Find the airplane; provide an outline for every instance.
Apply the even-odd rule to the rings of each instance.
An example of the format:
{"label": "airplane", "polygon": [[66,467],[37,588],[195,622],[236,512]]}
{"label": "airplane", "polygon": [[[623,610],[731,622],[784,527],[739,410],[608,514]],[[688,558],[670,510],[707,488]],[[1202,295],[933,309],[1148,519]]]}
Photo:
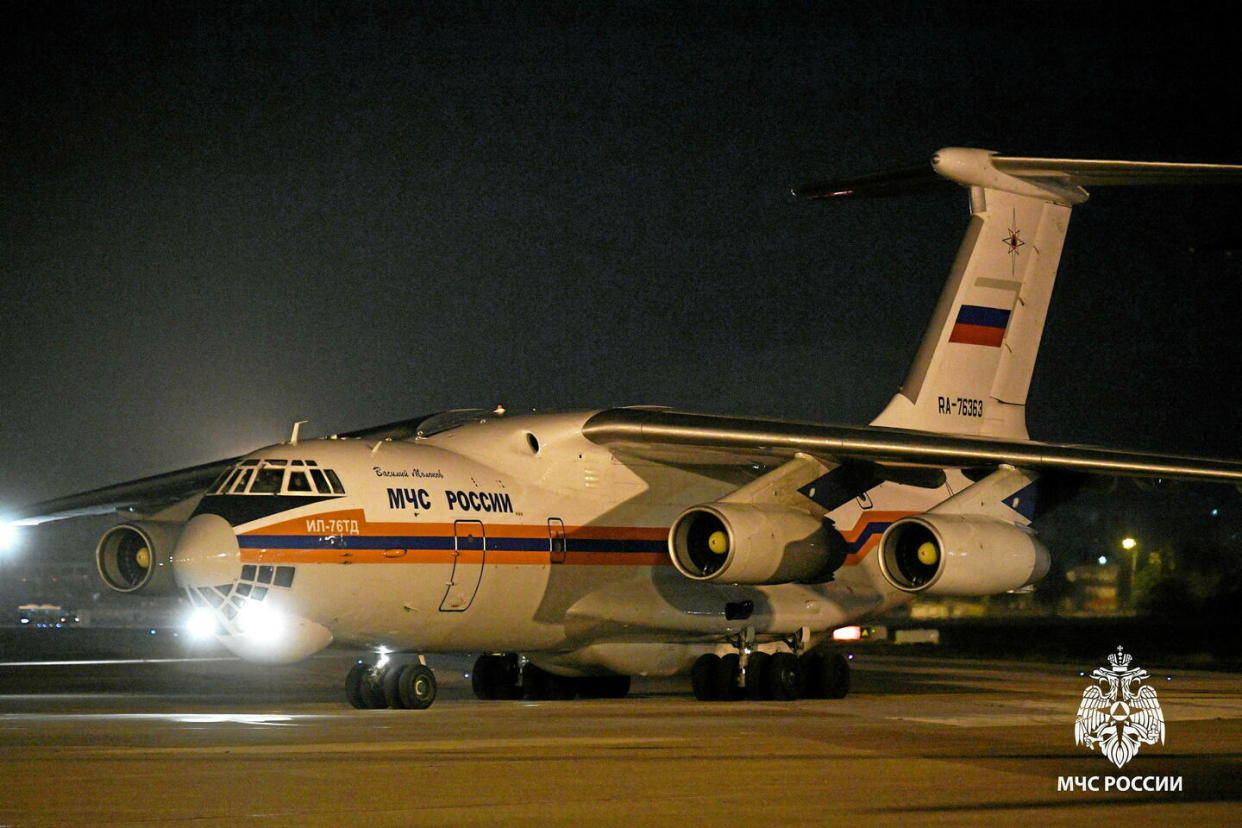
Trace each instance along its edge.
{"label": "airplane", "polygon": [[899,194],[940,186],[966,188],[970,207],[968,229],[901,390],[867,428],[697,413],[648,406],[512,415],[501,410],[454,410],[325,438],[302,440],[296,423],[288,441],[233,458],[29,505],[8,516],[15,525],[119,511],[125,519],[102,534],[96,549],[97,572],[109,588],[126,594],[178,593],[193,608],[193,623],[243,659],[267,663],[297,662],[336,642],[371,650],[345,676],[345,697],[356,708],[425,709],[436,697],[437,681],[424,656],[444,652],[480,653],[470,675],[479,699],[623,697],[633,676],[688,674],[697,700],[841,698],[850,690],[849,662],[831,646],[831,631],[927,595],[983,596],[1030,588],[1049,570],[1051,556],[1031,524],[1086,477],[1127,477],[1242,483],[1242,461],[1161,455],[1031,441],[1024,409],[1071,210],[1088,199],[1087,186],[1238,182],[1242,166],[1017,157],[953,146],[934,153],[930,165],[802,187],[794,193],[806,199]]}

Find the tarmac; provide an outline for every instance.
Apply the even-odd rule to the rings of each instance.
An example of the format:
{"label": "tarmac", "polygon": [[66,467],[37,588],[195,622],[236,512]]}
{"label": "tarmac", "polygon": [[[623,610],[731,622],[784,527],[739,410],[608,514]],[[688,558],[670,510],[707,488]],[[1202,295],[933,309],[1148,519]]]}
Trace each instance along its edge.
{"label": "tarmac", "polygon": [[[696,702],[685,679],[638,679],[628,699],[543,702],[477,701],[469,691],[468,657],[432,657],[440,682],[440,697],[427,711],[355,710],[345,704],[341,681],[357,653],[335,649],[296,666],[268,667],[225,658],[109,659],[0,663],[0,826],[140,826],[705,825],[858,825],[1085,824],[1237,825],[1242,773],[1242,697],[1237,674],[1151,671],[1167,727],[1165,744],[1144,745],[1124,769],[1074,742],[1074,720],[1094,662],[1074,666],[875,655],[859,648],[853,660],[854,690],[844,700],[783,702]],[[1100,790],[1059,790],[1070,777]],[[1120,790],[1119,786],[1173,787],[1177,790]]]}

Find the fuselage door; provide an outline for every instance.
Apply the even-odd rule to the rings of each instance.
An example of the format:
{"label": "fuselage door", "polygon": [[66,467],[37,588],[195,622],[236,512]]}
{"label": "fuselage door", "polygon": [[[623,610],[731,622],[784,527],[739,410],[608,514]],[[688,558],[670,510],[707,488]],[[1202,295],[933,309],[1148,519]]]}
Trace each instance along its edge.
{"label": "fuselage door", "polygon": [[555,564],[564,563],[566,556],[566,546],[565,529],[563,520],[558,518],[548,518],[548,524],[550,559],[551,563]]}
{"label": "fuselage door", "polygon": [[466,610],[471,604],[480,584],[486,552],[486,541],[483,523],[479,521],[461,520],[454,523],[455,543],[453,553],[454,563],[449,583],[440,607],[440,611],[457,612]]}

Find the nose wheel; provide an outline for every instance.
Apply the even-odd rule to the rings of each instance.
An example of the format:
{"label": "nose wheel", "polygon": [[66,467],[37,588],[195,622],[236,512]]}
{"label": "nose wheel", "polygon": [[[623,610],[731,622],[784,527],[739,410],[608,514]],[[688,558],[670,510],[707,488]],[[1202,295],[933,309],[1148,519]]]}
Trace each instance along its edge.
{"label": "nose wheel", "polygon": [[437,692],[437,683],[433,671],[423,663],[389,663],[381,667],[358,661],[347,674],[345,681],[346,700],[356,709],[425,709],[434,702]]}

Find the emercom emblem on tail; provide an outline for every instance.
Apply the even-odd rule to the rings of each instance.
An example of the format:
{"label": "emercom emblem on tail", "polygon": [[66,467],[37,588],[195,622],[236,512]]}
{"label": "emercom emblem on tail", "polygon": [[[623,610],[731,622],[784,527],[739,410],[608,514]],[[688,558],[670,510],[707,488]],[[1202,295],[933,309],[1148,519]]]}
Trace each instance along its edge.
{"label": "emercom emblem on tail", "polygon": [[951,182],[969,189],[971,216],[966,233],[930,323],[902,387],[871,425],[944,433],[1028,440],[1025,406],[1072,207],[1087,201],[1086,185],[1180,184],[1242,179],[1238,168],[1224,165],[1005,157],[980,149],[946,148],[933,155],[931,166],[800,188],[796,194],[814,198],[900,194]]}

